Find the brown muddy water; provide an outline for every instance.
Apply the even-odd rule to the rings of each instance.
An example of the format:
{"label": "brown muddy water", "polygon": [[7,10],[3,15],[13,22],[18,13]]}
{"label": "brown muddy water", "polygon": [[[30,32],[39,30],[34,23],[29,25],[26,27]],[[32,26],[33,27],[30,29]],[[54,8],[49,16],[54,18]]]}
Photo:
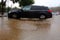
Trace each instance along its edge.
{"label": "brown muddy water", "polygon": [[0,16],[0,40],[60,40],[60,16],[54,16],[53,18],[41,21],[42,20],[38,20],[32,19],[34,20],[30,19],[23,19],[19,20],[15,19],[9,19],[6,17],[1,18]]}

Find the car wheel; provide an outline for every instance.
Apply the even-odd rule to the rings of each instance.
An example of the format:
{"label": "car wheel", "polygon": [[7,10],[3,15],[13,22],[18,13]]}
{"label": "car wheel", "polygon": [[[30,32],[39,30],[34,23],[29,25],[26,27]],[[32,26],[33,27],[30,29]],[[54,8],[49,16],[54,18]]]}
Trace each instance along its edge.
{"label": "car wheel", "polygon": [[19,19],[20,18],[18,14],[17,13],[13,13],[12,17],[16,19]]}
{"label": "car wheel", "polygon": [[41,16],[40,14],[40,19],[46,19],[46,15],[42,14]]}
{"label": "car wheel", "polygon": [[12,13],[8,15],[10,19],[11,18],[18,19],[20,18],[18,14],[16,13]]}

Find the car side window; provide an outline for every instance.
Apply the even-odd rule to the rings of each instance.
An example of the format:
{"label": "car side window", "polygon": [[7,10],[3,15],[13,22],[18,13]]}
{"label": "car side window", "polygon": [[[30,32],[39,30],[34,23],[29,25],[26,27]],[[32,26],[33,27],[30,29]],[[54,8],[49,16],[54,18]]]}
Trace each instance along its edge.
{"label": "car side window", "polygon": [[33,6],[32,5],[31,10],[48,10],[48,7],[40,6]]}
{"label": "car side window", "polygon": [[32,6],[31,9],[32,10],[40,10],[40,7],[36,6]]}
{"label": "car side window", "polygon": [[31,8],[31,6],[26,6],[24,7],[23,8],[24,11],[29,11]]}

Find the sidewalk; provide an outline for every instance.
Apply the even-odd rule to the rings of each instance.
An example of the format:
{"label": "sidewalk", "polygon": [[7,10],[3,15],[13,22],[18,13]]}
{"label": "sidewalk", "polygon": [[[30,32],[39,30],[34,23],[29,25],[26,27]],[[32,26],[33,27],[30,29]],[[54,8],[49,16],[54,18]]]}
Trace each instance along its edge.
{"label": "sidewalk", "polygon": [[6,13],[3,14],[5,15],[1,15],[0,13],[0,17],[3,17],[1,16],[6,17],[9,15]]}

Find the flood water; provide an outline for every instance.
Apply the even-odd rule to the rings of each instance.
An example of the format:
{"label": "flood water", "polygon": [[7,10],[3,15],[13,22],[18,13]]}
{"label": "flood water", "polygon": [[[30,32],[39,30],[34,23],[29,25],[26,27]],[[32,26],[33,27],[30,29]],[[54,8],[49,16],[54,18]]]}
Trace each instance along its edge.
{"label": "flood water", "polygon": [[45,20],[41,21],[43,20],[38,20],[32,19],[34,20],[30,19],[23,19],[19,20],[15,19],[9,19],[6,17],[1,18],[0,16],[0,40],[60,40],[60,16],[54,16],[53,18]]}

